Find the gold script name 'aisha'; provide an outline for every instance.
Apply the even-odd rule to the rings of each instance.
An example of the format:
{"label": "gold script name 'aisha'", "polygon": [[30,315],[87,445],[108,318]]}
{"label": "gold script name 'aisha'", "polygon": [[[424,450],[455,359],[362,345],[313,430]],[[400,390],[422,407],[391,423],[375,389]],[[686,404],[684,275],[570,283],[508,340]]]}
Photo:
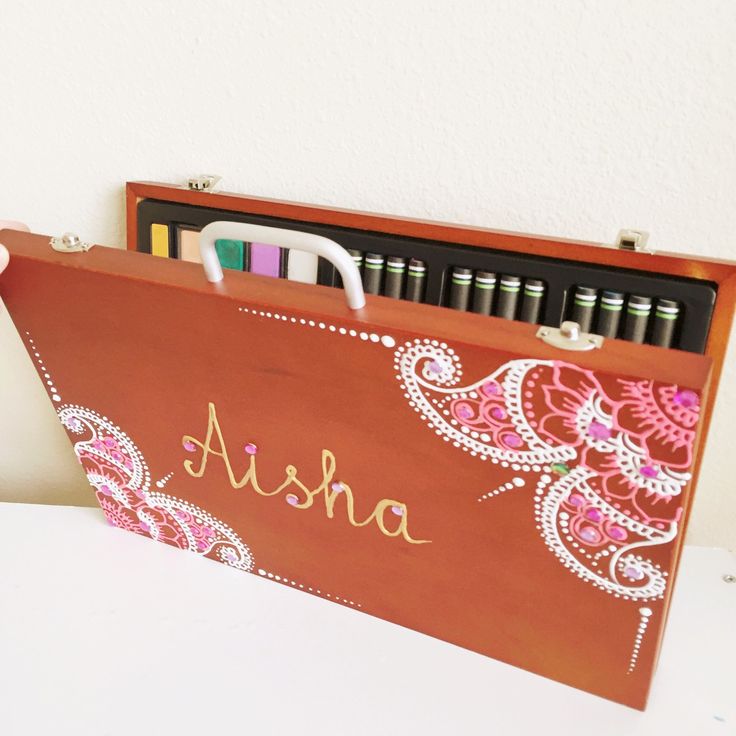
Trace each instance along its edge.
{"label": "gold script name 'aisha'", "polygon": [[[291,464],[285,467],[286,479],[274,490],[264,490],[258,483],[255,454],[250,455],[249,466],[244,476],[238,480],[235,476],[213,403],[209,403],[209,418],[206,436],[203,442],[189,435],[185,435],[182,440],[185,446],[192,444],[202,450],[202,456],[197,470],[193,460],[184,460],[184,467],[188,474],[198,479],[204,476],[210,457],[220,458],[224,463],[232,488],[237,489],[250,485],[255,492],[262,496],[275,496],[293,487],[302,492],[303,499],[293,493],[286,496],[294,509],[309,509],[317,497],[322,496],[328,518],[333,519],[336,503],[343,497],[348,522],[355,527],[362,527],[374,522],[384,535],[391,537],[402,537],[411,544],[425,544],[432,540],[414,540],[408,532],[408,508],[404,503],[391,499],[383,499],[378,502],[370,515],[362,522],[355,519],[355,500],[350,486],[343,481],[335,482],[336,458],[327,448],[322,450],[321,464],[323,477],[321,483],[312,490],[305,486],[297,477],[297,468]],[[391,531],[386,524],[387,511],[389,519],[398,521],[397,527]]]}

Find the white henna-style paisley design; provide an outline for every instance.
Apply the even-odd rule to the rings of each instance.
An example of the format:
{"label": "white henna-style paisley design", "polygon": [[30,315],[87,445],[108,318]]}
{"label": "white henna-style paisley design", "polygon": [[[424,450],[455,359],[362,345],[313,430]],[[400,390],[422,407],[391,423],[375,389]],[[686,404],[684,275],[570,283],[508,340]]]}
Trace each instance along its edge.
{"label": "white henna-style paisley design", "polygon": [[250,550],[231,528],[202,509],[185,501],[151,489],[151,477],[144,457],[129,436],[107,418],[90,409],[75,405],[64,405],[58,411],[59,418],[70,433],[80,436],[74,443],[75,452],[110,524],[222,562],[227,565],[245,571],[252,571],[254,563]]}
{"label": "white henna-style paisley design", "polygon": [[[643,601],[661,598],[665,592],[667,573],[646,556],[646,549],[670,543],[677,536],[681,510],[680,496],[691,476],[692,450],[699,411],[699,397],[694,391],[653,381],[637,381],[601,375],[561,361],[521,359],[509,361],[479,380],[462,386],[462,365],[452,348],[436,340],[416,339],[395,350],[395,368],[409,404],[437,437],[474,457],[511,470],[517,476],[477,500],[496,499],[525,486],[534,488],[534,518],[545,544],[568,569],[582,579],[618,598]],[[530,484],[518,474],[529,474]]]}

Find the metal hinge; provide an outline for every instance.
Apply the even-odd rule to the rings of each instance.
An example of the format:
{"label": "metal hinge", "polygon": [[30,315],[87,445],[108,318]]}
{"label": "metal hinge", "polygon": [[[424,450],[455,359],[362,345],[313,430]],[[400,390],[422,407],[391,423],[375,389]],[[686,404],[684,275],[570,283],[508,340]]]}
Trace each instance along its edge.
{"label": "metal hinge", "polygon": [[82,242],[78,235],[68,232],[59,237],[55,237],[50,240],[51,247],[56,251],[64,253],[86,252],[90,250],[94,244],[86,242]]}
{"label": "metal hinge", "polygon": [[561,349],[573,351],[586,351],[602,347],[604,340],[603,336],[587,333],[581,333],[579,323],[569,321],[563,321],[560,328],[542,327],[537,331],[536,336],[548,344]]}
{"label": "metal hinge", "polygon": [[630,229],[623,229],[619,231],[615,244],[616,249],[638,252],[649,253],[655,252],[646,248],[648,240],[649,232]]}
{"label": "metal hinge", "polygon": [[211,192],[215,190],[222,177],[215,175],[200,175],[188,179],[187,186],[189,190]]}

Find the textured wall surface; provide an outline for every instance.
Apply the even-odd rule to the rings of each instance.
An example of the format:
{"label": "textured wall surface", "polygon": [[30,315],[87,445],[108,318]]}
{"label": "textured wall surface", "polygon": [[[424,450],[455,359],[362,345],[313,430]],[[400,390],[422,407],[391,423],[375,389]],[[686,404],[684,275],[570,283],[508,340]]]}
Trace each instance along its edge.
{"label": "textured wall surface", "polygon": [[[130,178],[178,182],[201,171],[221,173],[231,191],[607,242],[624,226],[650,230],[652,247],[736,259],[736,141],[736,4],[731,1],[485,1],[387,2],[324,0],[279,3],[243,0],[99,3],[88,0],[3,4],[0,52],[0,218],[24,219],[35,231],[55,234],[71,229],[96,242],[124,244],[123,183]],[[0,321],[0,498],[74,503],[92,500],[43,391],[5,316]],[[728,463],[736,401],[735,345],[721,390],[690,532],[691,542],[736,547],[736,495]]]}

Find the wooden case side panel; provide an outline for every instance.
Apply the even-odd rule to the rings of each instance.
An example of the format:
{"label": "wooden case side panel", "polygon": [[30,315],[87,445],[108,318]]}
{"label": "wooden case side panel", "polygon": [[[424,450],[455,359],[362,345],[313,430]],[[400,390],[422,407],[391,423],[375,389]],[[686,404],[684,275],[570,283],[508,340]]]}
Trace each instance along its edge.
{"label": "wooden case side panel", "polygon": [[[596,243],[522,233],[494,230],[488,228],[351,210],[224,192],[198,192],[175,186],[150,182],[128,182],[129,201],[151,198],[197,206],[291,219],[436,241],[474,246],[589,263],[689,277],[719,283],[736,273],[736,266],[733,262],[662,251],[656,253],[623,251]],[[135,249],[135,231],[129,229],[128,249]]]}

